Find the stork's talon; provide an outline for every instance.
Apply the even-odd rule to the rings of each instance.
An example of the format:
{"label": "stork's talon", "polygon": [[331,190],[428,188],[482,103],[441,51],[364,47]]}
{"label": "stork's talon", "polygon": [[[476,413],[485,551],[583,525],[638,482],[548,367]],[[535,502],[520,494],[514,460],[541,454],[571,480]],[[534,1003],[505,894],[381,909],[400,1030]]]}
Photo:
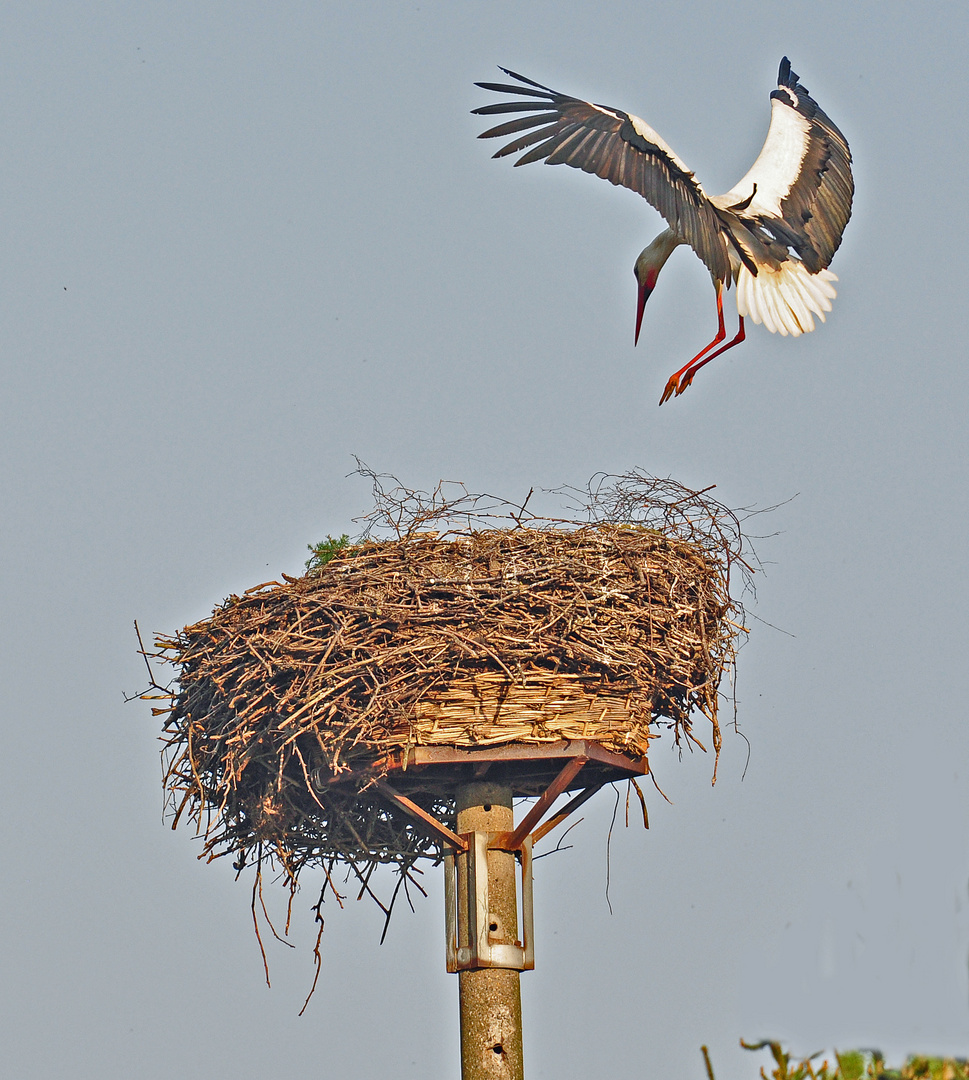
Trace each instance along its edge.
{"label": "stork's talon", "polygon": [[660,406],[670,399],[675,393],[679,394],[678,385],[678,373],[671,376],[667,383],[659,403]]}
{"label": "stork's talon", "polygon": [[683,373],[677,372],[669,378],[659,404],[662,405],[672,397],[681,395],[692,383],[697,368]]}
{"label": "stork's talon", "polygon": [[680,380],[675,392],[677,396],[681,395],[692,383],[695,374],[695,370],[686,372]]}

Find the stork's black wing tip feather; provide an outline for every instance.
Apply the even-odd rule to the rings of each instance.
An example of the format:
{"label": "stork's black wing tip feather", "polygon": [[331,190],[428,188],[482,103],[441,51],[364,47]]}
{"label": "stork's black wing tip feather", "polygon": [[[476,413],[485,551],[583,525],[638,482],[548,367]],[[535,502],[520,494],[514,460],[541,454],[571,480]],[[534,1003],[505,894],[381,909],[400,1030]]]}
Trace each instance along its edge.
{"label": "stork's black wing tip feather", "polygon": [[787,56],[784,56],[780,62],[778,74],[778,87],[785,87],[790,89],[797,93],[809,96],[809,90],[799,83],[799,77],[792,69],[791,64]]}
{"label": "stork's black wing tip feather", "polygon": [[[530,98],[553,100],[561,96],[549,88],[506,69],[498,68],[503,72],[524,84],[520,86],[511,85],[506,83],[478,82],[474,83],[475,87],[498,93]],[[512,109],[511,103],[508,109]],[[535,107],[546,107],[543,105]]]}
{"label": "stork's black wing tip feather", "polygon": [[532,86],[549,93],[555,93],[550,88],[517,73],[509,69],[499,66],[499,70],[510,77],[525,84]]}

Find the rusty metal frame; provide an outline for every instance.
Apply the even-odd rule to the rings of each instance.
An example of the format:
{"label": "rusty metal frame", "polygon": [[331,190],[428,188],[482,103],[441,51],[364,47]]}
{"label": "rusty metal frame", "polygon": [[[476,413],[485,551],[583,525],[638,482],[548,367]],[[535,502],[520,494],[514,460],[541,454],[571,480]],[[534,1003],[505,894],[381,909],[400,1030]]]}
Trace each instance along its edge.
{"label": "rusty metal frame", "polygon": [[[643,774],[649,769],[646,760],[628,758],[586,740],[570,740],[547,745],[505,745],[482,751],[470,751],[447,747],[411,747],[400,755],[390,755],[378,764],[403,771],[410,766],[474,763],[476,774],[499,762],[559,760],[566,758],[566,763],[513,832],[502,836],[501,849],[519,852],[527,835],[536,843],[609,781],[605,780],[588,786],[549,822],[537,829],[538,823],[559,796],[566,791],[586,764],[592,762],[617,769],[629,776]],[[380,794],[447,846],[460,852],[468,850],[464,839],[409,798],[396,790],[384,778],[373,776],[371,782]],[[318,777],[317,782],[323,784],[337,780]]]}
{"label": "rusty metal frame", "polygon": [[546,835],[561,823],[604,786],[611,781],[604,780],[587,787],[575,797],[560,811],[532,833],[532,843],[537,843]]}
{"label": "rusty metal frame", "polygon": [[607,749],[592,740],[577,739],[545,744],[530,744],[510,743],[479,750],[460,749],[448,746],[414,746],[388,754],[374,763],[374,768],[406,771],[410,768],[443,765],[471,764],[481,769],[495,764],[517,762],[536,762],[584,756],[588,761],[611,767],[626,775],[644,775],[648,770],[646,758],[632,758]]}
{"label": "rusty metal frame", "polygon": [[573,758],[564,766],[552,783],[540,797],[513,832],[508,842],[510,850],[518,850],[525,837],[529,835],[557,798],[567,787],[589,760],[588,755],[581,755]]}
{"label": "rusty metal frame", "polygon": [[373,782],[378,791],[397,806],[402,811],[420,824],[437,838],[460,851],[467,851],[467,841],[458,834],[454,832],[436,818],[407,797],[398,792],[382,779],[374,778]]}

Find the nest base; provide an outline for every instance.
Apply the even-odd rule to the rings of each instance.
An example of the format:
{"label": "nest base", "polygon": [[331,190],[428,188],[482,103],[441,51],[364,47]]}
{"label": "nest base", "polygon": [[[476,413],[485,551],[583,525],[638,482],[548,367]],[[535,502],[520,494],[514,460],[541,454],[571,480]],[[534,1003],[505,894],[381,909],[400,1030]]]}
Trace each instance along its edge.
{"label": "nest base", "polygon": [[597,742],[578,739],[543,745],[508,744],[477,750],[432,746],[414,746],[386,755],[365,771],[347,770],[336,775],[319,769],[313,776],[314,787],[321,792],[348,785],[358,788],[371,775],[385,776],[395,789],[404,793],[432,792],[437,795],[452,796],[459,787],[476,780],[485,780],[510,787],[514,797],[531,797],[542,794],[570,759],[586,757],[587,763],[564,790],[573,791],[648,774],[649,769],[646,757],[633,757],[610,751]]}

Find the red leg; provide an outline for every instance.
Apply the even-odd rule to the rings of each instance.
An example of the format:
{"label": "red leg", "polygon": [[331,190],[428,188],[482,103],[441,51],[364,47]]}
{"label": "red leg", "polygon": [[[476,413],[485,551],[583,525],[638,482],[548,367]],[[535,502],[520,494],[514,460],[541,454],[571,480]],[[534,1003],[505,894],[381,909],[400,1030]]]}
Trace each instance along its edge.
{"label": "red leg", "polygon": [[659,405],[666,402],[675,393],[683,393],[678,387],[681,376],[692,368],[694,364],[710,350],[720,343],[726,336],[722,303],[722,287],[717,286],[718,332],[714,339],[708,344],[686,364],[669,378]]}
{"label": "red leg", "polygon": [[714,359],[731,348],[745,340],[744,318],[740,315],[738,333],[730,342],[689,368],[682,377],[675,391],[677,395],[682,394],[691,383],[697,371]]}

